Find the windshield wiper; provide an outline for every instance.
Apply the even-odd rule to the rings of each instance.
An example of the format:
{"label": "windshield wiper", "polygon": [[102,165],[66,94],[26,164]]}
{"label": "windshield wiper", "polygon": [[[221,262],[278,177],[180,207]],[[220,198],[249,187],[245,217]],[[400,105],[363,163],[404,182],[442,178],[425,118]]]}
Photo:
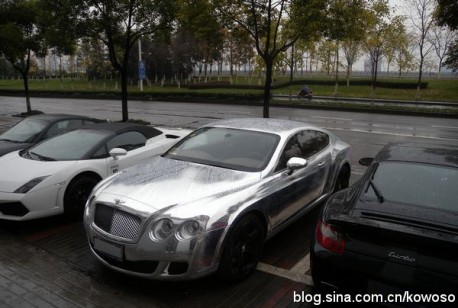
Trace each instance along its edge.
{"label": "windshield wiper", "polygon": [[27,153],[32,154],[39,158],[40,160],[45,161],[54,161],[56,160],[50,157],[47,157],[33,152],[29,152]]}
{"label": "windshield wiper", "polygon": [[21,157],[28,158],[32,158],[32,156],[31,156],[29,151],[28,150],[24,150],[19,153],[19,154]]}
{"label": "windshield wiper", "polygon": [[369,183],[373,190],[376,196],[378,201],[380,202],[378,203],[382,203],[384,202],[384,198],[380,191],[378,189],[374,182],[373,183],[372,179],[369,179]]}
{"label": "windshield wiper", "polygon": [[1,138],[0,141],[5,141],[13,143],[21,143],[23,142],[15,140],[9,139],[5,139]]}

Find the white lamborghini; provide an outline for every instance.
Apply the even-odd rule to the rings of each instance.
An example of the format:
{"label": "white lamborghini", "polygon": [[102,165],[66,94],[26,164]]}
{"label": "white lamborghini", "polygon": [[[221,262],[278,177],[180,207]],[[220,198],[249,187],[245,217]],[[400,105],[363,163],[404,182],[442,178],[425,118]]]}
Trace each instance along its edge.
{"label": "white lamborghini", "polygon": [[0,219],[21,221],[39,218],[64,213],[68,218],[77,219],[82,217],[84,206],[91,191],[96,184],[103,179],[142,160],[162,153],[180,139],[190,132],[186,130],[176,129],[159,129],[147,126],[130,123],[100,123],[71,131],[46,140],[24,150],[12,152],[0,157]]}

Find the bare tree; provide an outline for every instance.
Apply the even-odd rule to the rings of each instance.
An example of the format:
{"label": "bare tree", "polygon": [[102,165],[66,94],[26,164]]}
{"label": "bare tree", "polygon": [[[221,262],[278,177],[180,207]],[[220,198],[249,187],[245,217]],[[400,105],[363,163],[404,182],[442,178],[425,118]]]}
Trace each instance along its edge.
{"label": "bare tree", "polygon": [[430,38],[430,41],[439,60],[438,66],[439,64],[438,70],[437,79],[440,79],[441,70],[443,61],[446,56],[447,51],[449,47],[457,37],[455,32],[450,30],[448,27],[444,27],[434,26],[432,29],[432,34]]}
{"label": "bare tree", "polygon": [[161,30],[166,29],[170,26],[174,12],[174,1],[148,0],[141,1],[137,0],[67,0],[68,2],[81,7],[81,20],[86,23],[81,26],[89,37],[98,39],[104,43],[107,47],[110,61],[114,69],[118,71],[121,79],[122,121],[128,121],[128,110],[127,79],[131,51],[140,37],[145,36],[151,36]]}
{"label": "bare tree", "polygon": [[415,33],[415,40],[419,49],[419,72],[417,84],[417,99],[421,98],[420,97],[420,88],[422,79],[423,69],[425,59],[433,50],[433,45],[429,42],[428,37],[433,26],[434,18],[433,20],[433,15],[436,5],[436,0],[408,0],[411,21],[413,29]]}
{"label": "bare tree", "polygon": [[213,0],[213,5],[221,17],[226,23],[230,27],[237,25],[244,29],[254,40],[257,53],[262,59],[265,69],[263,116],[269,118],[269,107],[273,74],[273,67],[277,57],[280,53],[284,52],[290,47],[302,36],[306,34],[312,35],[324,11],[324,1],[318,0],[244,0],[237,1],[224,0]]}
{"label": "bare tree", "polygon": [[342,47],[346,61],[346,70],[347,86],[351,85],[350,84],[350,80],[352,73],[352,67],[361,55],[362,53],[362,42],[354,40],[350,40],[342,42]]}
{"label": "bare tree", "polygon": [[415,59],[413,55],[414,46],[412,46],[410,36],[406,33],[398,37],[398,45],[396,46],[395,53],[394,61],[398,66],[398,76],[401,77],[402,73],[409,70],[413,69],[416,67],[415,63]]}

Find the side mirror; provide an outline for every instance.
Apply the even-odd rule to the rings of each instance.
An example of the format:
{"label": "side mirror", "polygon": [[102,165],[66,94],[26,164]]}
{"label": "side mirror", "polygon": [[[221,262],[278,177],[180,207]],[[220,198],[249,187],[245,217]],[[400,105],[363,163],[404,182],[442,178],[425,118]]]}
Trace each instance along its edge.
{"label": "side mirror", "polygon": [[304,168],[308,165],[308,161],[306,159],[297,157],[293,157],[289,159],[287,163],[288,175],[292,174],[295,170]]}
{"label": "side mirror", "polygon": [[362,158],[359,160],[359,164],[364,166],[368,166],[372,163],[374,159],[369,157],[364,157],[366,158]]}
{"label": "side mirror", "polygon": [[111,157],[115,160],[118,160],[119,156],[123,156],[127,154],[127,151],[125,149],[119,148],[113,148],[109,153]]}

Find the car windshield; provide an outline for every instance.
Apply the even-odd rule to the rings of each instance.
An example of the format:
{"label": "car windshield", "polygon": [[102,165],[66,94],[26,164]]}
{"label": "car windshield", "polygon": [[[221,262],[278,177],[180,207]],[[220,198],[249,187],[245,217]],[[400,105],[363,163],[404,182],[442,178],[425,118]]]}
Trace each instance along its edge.
{"label": "car windshield", "polygon": [[46,127],[47,123],[46,121],[32,118],[26,118],[1,135],[0,136],[0,140],[6,140],[16,142],[32,142],[35,137]]}
{"label": "car windshield", "polygon": [[24,154],[29,156],[30,158],[42,160],[79,160],[84,158],[96,146],[111,133],[92,130],[88,130],[77,130],[62,134],[42,142],[35,146],[28,149]]}
{"label": "car windshield", "polygon": [[[375,172],[373,178],[373,182],[386,201],[396,202],[454,211],[458,211],[457,200],[458,202],[458,168],[449,167],[429,164],[400,162],[381,162]],[[365,195],[375,198],[377,198],[373,188],[370,187]]]}
{"label": "car windshield", "polygon": [[280,137],[278,135],[255,131],[229,128],[207,127],[196,130],[183,140],[169,150],[164,156],[169,158],[193,162],[225,168],[243,171],[259,171],[264,169],[267,165],[277,146]]}

